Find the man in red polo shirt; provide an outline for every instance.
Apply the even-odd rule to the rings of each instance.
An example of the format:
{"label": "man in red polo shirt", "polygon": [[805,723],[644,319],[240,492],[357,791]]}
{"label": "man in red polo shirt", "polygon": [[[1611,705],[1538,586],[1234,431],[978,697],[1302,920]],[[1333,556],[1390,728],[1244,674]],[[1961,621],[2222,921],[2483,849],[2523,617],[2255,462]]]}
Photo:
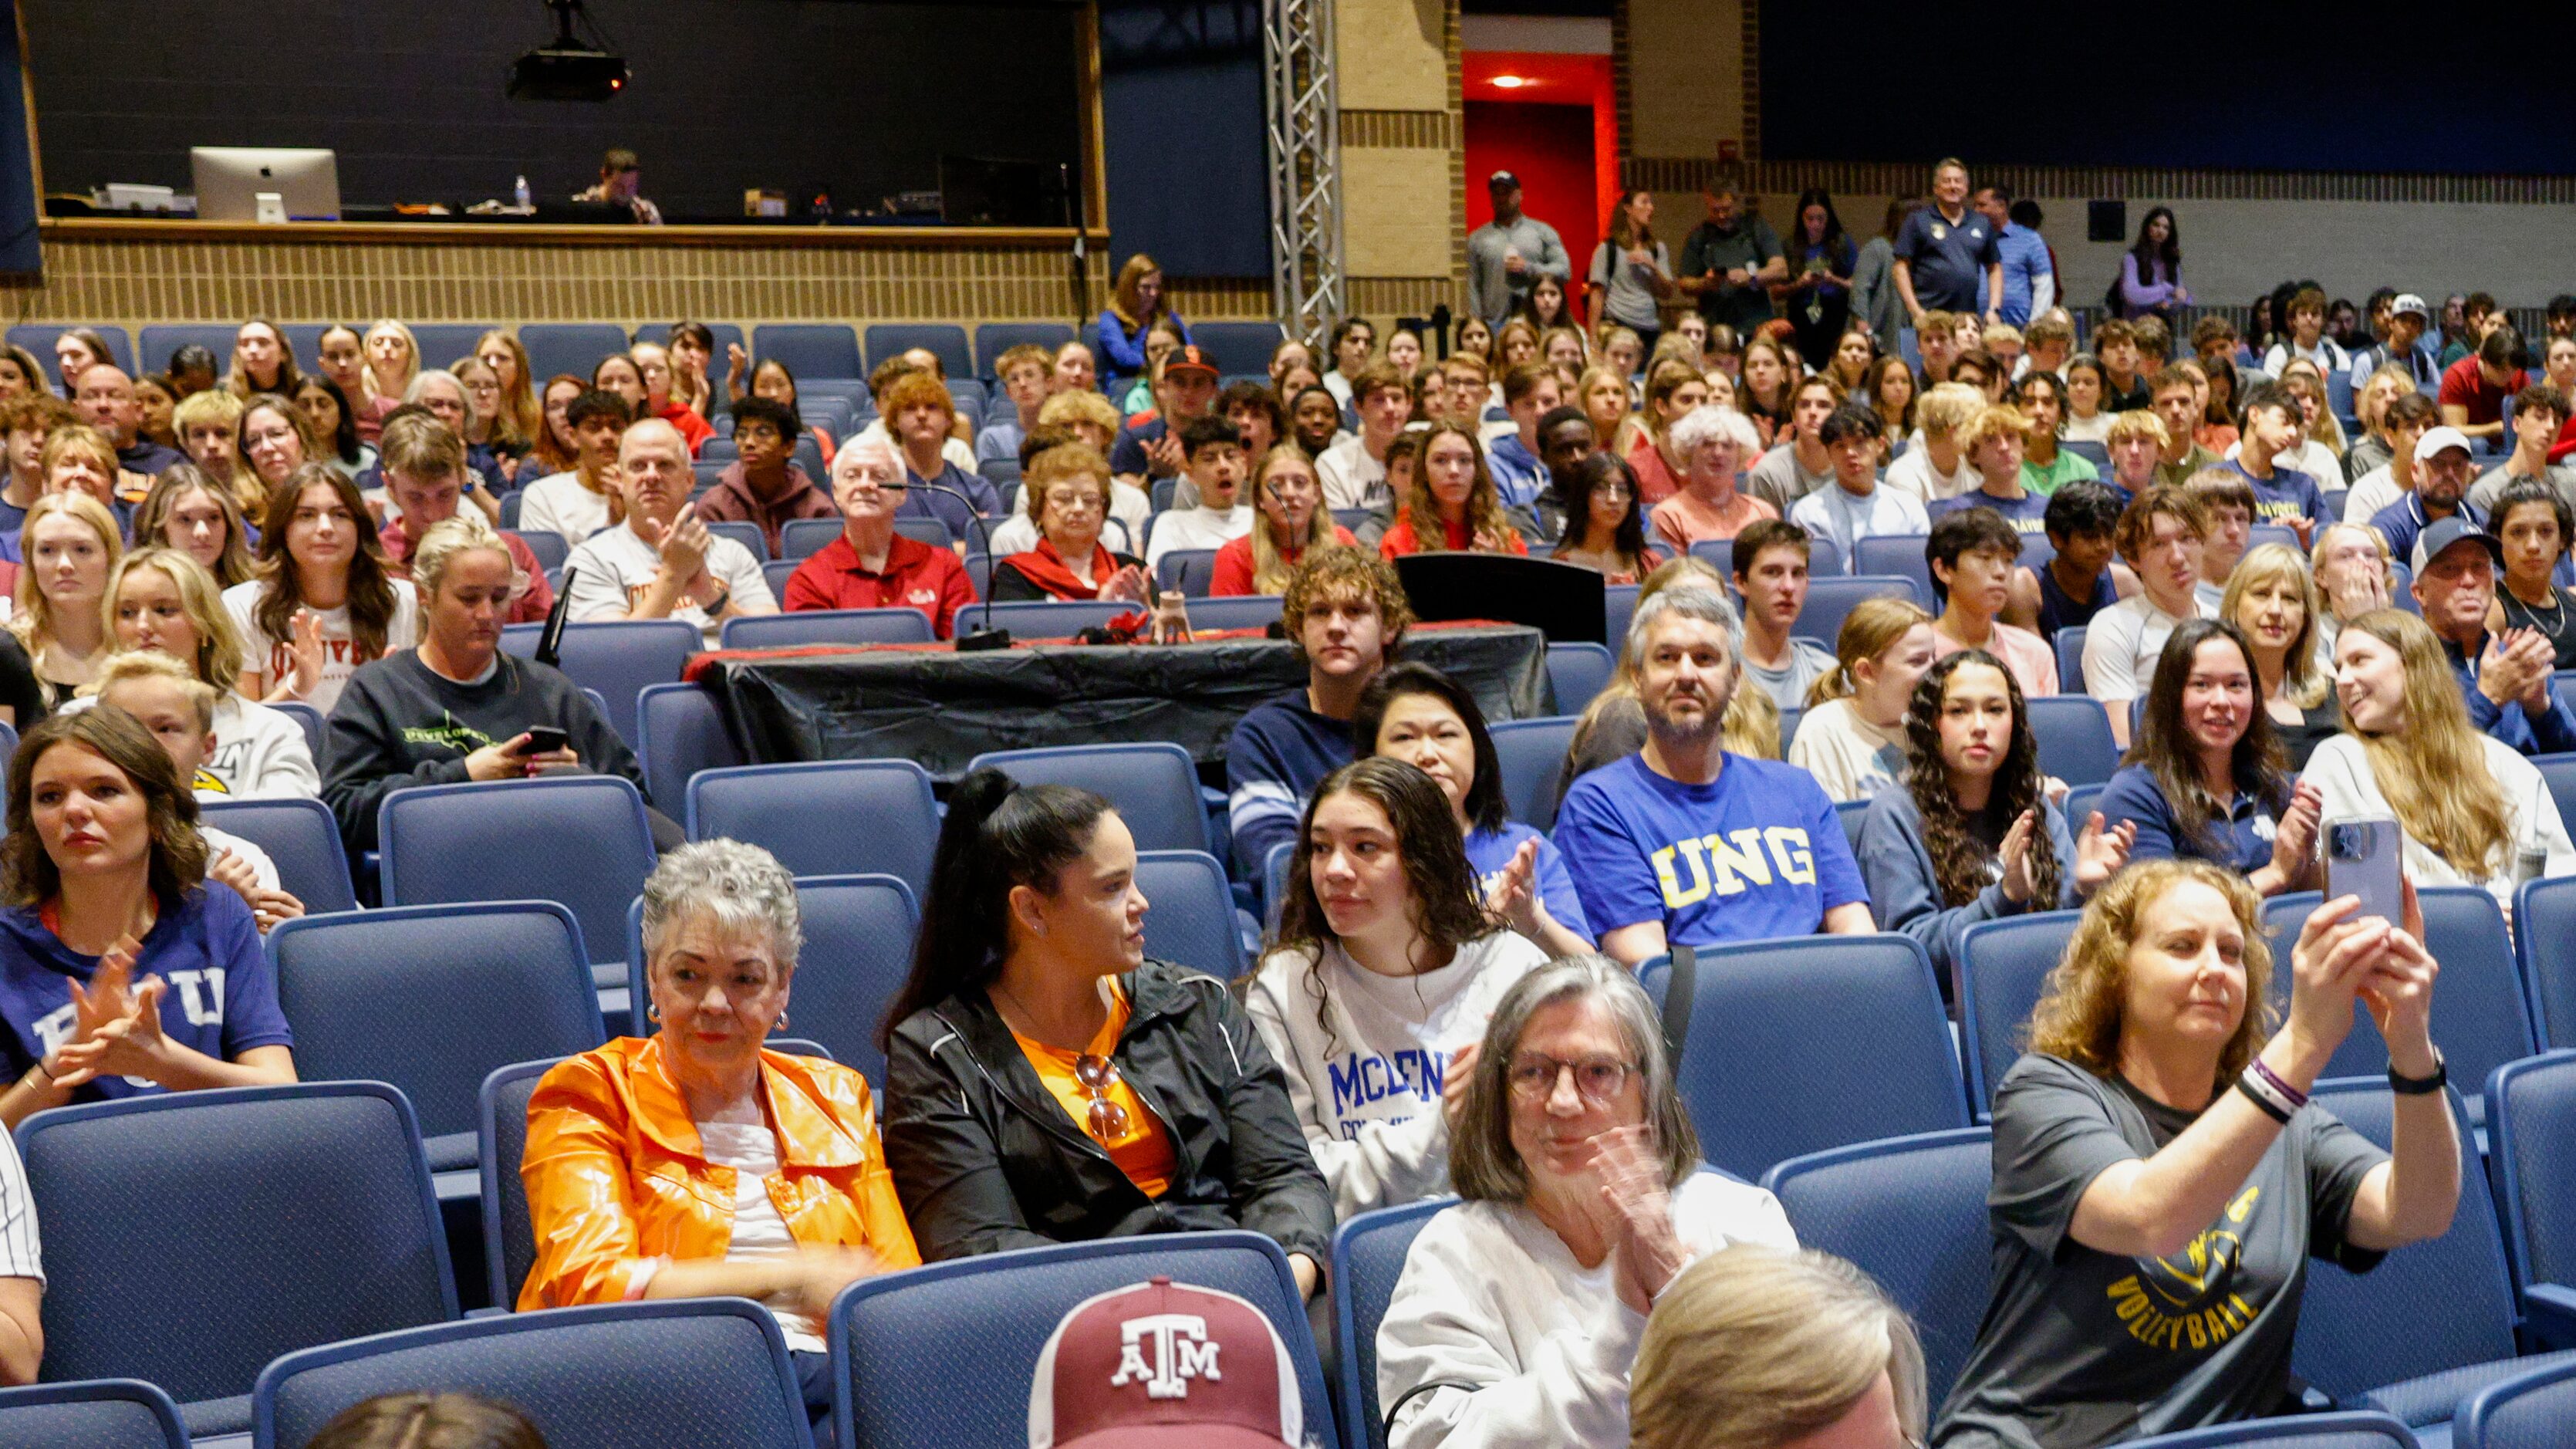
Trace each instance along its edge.
{"label": "man in red polo shirt", "polygon": [[[435,524],[456,515],[467,466],[465,445],[457,433],[437,418],[425,413],[395,416],[386,421],[379,445],[382,474],[400,516],[379,533],[391,575],[408,579],[410,555],[419,537]],[[542,622],[553,606],[554,594],[535,555],[514,532],[499,534],[528,587],[509,605],[505,623]]]}
{"label": "man in red polo shirt", "polygon": [[2442,376],[2437,399],[2444,424],[2458,429],[2471,440],[2502,438],[2502,414],[2504,402],[2525,384],[2523,347],[2518,335],[2510,326],[2498,325],[2488,331],[2474,352],[2451,365]]}
{"label": "man in red polo shirt", "polygon": [[951,638],[956,612],[978,597],[956,553],[905,537],[895,531],[895,516],[905,497],[906,477],[903,462],[883,439],[861,437],[837,451],[831,471],[832,493],[846,523],[843,535],[801,563],[785,585],[784,609],[790,611],[912,606],[930,617],[938,638]]}

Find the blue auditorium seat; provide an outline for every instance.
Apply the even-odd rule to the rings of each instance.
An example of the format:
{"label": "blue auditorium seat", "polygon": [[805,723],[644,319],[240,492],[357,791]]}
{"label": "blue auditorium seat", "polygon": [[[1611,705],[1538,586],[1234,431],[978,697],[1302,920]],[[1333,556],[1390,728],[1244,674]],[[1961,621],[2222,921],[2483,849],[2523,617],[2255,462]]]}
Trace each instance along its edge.
{"label": "blue auditorium seat", "polygon": [[1267,377],[1270,358],[1285,334],[1274,322],[1202,321],[1190,324],[1191,339],[1222,373]]}
{"label": "blue auditorium seat", "polygon": [[745,765],[699,772],[684,787],[685,821],[691,840],[731,838],[766,848],[797,876],[886,872],[906,881],[916,892],[925,893],[940,822],[930,776],[917,764],[904,758]]}
{"label": "blue auditorium seat", "polygon": [[1608,647],[1584,642],[1552,642],[1547,645],[1546,666],[1555,700],[1555,712],[1560,715],[1579,715],[1610,682],[1615,670],[1615,657]]}
{"label": "blue auditorium seat", "polygon": [[1027,344],[1044,347],[1051,354],[1075,338],[1075,328],[1059,323],[1014,323],[988,322],[977,326],[974,337],[975,353],[974,376],[994,380],[999,358],[1012,347]]}
{"label": "blue auditorium seat", "polygon": [[[456,361],[473,354],[476,344],[485,333],[496,329],[489,323],[409,323],[409,327],[419,348],[419,362],[423,370],[444,370]],[[218,357],[229,358],[229,340],[226,349]],[[543,378],[539,377],[533,380],[541,385]]]}
{"label": "blue auditorium seat", "polygon": [[[706,647],[697,625],[678,619],[578,621],[565,625],[561,637],[560,670],[578,685],[598,690],[606,703],[606,721],[630,745],[637,739],[636,704],[639,692],[648,685],[678,681],[688,658]],[[520,657],[532,657],[545,626],[540,622],[504,626],[501,647]]]}
{"label": "blue auditorium seat", "polygon": [[342,839],[329,807],[316,798],[303,797],[211,801],[199,803],[200,817],[205,824],[243,838],[265,850],[278,870],[280,887],[298,898],[308,913],[355,911],[358,905]]}
{"label": "blue auditorium seat", "polygon": [[2081,915],[2077,912],[2055,910],[1972,924],[1961,938],[1957,991],[1965,1073],[1972,1108],[1979,1121],[1989,1118],[1994,1089],[2024,1051],[2024,1027],[2043,990],[2046,975],[2059,961]]}
{"label": "blue auditorium seat", "polygon": [[1222,864],[1205,850],[1140,850],[1135,881],[1149,903],[1144,923],[1147,955],[1197,969],[1221,981],[1233,981],[1247,969],[1233,896]]}
{"label": "blue auditorium seat", "polygon": [[902,352],[916,348],[927,350],[939,359],[945,376],[954,384],[974,381],[981,375],[975,364],[964,327],[945,323],[875,323],[865,329],[865,352],[870,367],[878,366]]}
{"label": "blue auditorium seat", "polygon": [[1353,1449],[1385,1449],[1386,1442],[1378,1395],[1376,1338],[1413,1241],[1434,1215],[1457,1201],[1447,1196],[1355,1215],[1341,1224],[1333,1240],[1331,1274],[1336,1344],[1335,1389],[1343,1424],[1354,1426],[1353,1438],[1366,1437]]}
{"label": "blue auditorium seat", "polygon": [[146,325],[140,332],[140,357],[143,371],[147,373],[166,372],[175,353],[182,347],[193,344],[206,348],[215,357],[218,375],[229,371],[239,323],[204,324],[183,323]]}
{"label": "blue auditorium seat", "polygon": [[1023,784],[1052,783],[1080,786],[1109,798],[1141,850],[1208,850],[1212,842],[1195,766],[1187,751],[1174,743],[1152,743],[1065,746],[986,752],[969,760],[968,771],[996,767]]}
{"label": "blue auditorium seat", "polygon": [[806,381],[834,379],[863,380],[866,376],[855,336],[846,324],[769,324],[755,327],[751,348],[755,361],[776,360],[787,364],[802,386]]}
{"label": "blue auditorium seat", "polygon": [[[548,899],[564,904],[579,925],[582,945],[595,966],[618,960],[625,910],[656,861],[641,795],[629,781],[614,775],[556,775],[525,780],[409,787],[387,794],[380,809],[381,883],[386,906]],[[531,821],[545,821],[547,829],[530,829]]]}
{"label": "blue auditorium seat", "polygon": [[720,630],[720,645],[726,650],[794,648],[815,645],[852,645],[882,643],[930,643],[935,637],[930,617],[917,607],[897,607],[804,611],[727,619]]}
{"label": "blue auditorium seat", "polygon": [[726,728],[715,695],[695,684],[675,683],[650,685],[638,693],[636,749],[653,799],[667,816],[674,803],[684,800],[690,777],[699,771],[743,765],[746,761]]}
{"label": "blue auditorium seat", "polygon": [[1830,650],[1852,608],[1865,599],[1884,596],[1902,597],[1924,606],[1929,597],[1919,593],[1913,580],[1903,575],[1856,575],[1813,577],[1805,604],[1792,629],[1795,634],[1815,639]]}
{"label": "blue auditorium seat", "polygon": [[159,1387],[134,1379],[107,1379],[33,1385],[0,1391],[0,1443],[40,1449],[186,1449],[190,1442],[177,1407]]}
{"label": "blue auditorium seat", "polygon": [[1489,727],[1498,757],[1500,777],[1511,818],[1541,831],[1553,829],[1562,771],[1578,720],[1573,715],[1501,722]]}
{"label": "blue auditorium seat", "polygon": [[131,376],[135,371],[135,354],[132,340],[123,326],[114,324],[17,324],[6,329],[5,340],[9,345],[23,347],[36,356],[50,379],[54,373],[54,343],[61,333],[86,325],[99,334],[107,346],[111,361]]}

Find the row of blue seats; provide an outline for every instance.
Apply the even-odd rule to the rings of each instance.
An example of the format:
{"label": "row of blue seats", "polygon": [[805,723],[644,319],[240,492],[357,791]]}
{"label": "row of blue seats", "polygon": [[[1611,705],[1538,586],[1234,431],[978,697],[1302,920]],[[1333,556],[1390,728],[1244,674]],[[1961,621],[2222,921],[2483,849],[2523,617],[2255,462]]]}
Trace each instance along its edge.
{"label": "row of blue seats", "polygon": [[[1053,349],[1078,337],[1095,344],[1093,323],[1080,329],[1064,323],[988,322],[975,325],[971,345],[967,327],[952,323],[872,323],[864,327],[864,359],[860,331],[843,322],[759,324],[746,333],[738,323],[709,323],[717,341],[711,369],[720,375],[730,346],[742,345],[757,358],[784,361],[801,380],[865,380],[870,367],[909,349],[924,349],[937,356],[950,379],[991,380],[1000,355],[1015,345],[1034,344]],[[468,355],[482,334],[497,327],[516,333],[537,379],[563,371],[586,377],[601,359],[639,342],[667,342],[668,326],[654,323],[630,329],[611,323],[528,323],[511,328],[497,323],[410,323],[427,366]],[[215,354],[219,370],[228,366],[239,322],[151,324],[142,328],[139,349],[121,324],[96,324],[116,364],[131,372],[139,354],[144,372],[163,371],[179,347],[199,344]],[[1264,375],[1282,330],[1268,321],[1203,321],[1190,324],[1192,338],[1226,374]],[[7,329],[6,340],[50,361],[53,340],[72,324],[18,324]],[[310,371],[318,364],[318,339],[331,323],[288,323],[281,327],[301,366]],[[350,323],[363,331],[368,320]]]}

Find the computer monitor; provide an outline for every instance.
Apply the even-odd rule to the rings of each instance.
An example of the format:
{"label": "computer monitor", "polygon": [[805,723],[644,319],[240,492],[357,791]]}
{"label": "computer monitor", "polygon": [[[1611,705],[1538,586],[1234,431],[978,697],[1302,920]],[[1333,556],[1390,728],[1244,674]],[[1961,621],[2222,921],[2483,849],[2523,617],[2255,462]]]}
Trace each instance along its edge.
{"label": "computer monitor", "polygon": [[257,220],[256,195],[264,191],[280,194],[288,220],[338,220],[340,210],[335,151],[327,149],[219,147],[193,147],[190,152],[200,220],[247,221]]}

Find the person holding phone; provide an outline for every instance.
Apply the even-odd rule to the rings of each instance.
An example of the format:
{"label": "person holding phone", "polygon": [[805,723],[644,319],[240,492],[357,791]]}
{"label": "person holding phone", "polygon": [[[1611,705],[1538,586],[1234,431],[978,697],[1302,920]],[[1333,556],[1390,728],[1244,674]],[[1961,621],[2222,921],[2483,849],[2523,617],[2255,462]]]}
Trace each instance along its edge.
{"label": "person holding phone", "polygon": [[[2076,1449],[2297,1410],[2290,1369],[2309,1257],[2365,1272],[2389,1252],[2445,1232],[2458,1202],[2462,1152],[2429,1024],[2439,966],[2426,949],[2412,890],[2402,886],[2398,920],[2365,918],[2353,897],[2328,898],[2309,915],[2289,952],[2287,1012],[2269,1009],[2276,961],[2263,929],[2261,897],[2236,873],[2206,860],[2140,862],[2114,877],[2090,902],[2030,1021],[2030,1050],[2006,1073],[1993,1101],[1992,1287],[1977,1339],[1930,1437],[1937,1449]],[[2356,1003],[2367,1008],[2387,1045],[2393,1152],[2385,1152],[2306,1099],[2354,1024]]]}
{"label": "person holding phone", "polygon": [[[547,665],[505,654],[498,643],[514,585],[515,567],[500,538],[473,515],[461,514],[429,529],[412,556],[412,575],[421,597],[422,642],[361,667],[349,680],[331,715],[323,796],[336,815],[351,857],[376,846],[377,809],[390,791],[414,785],[500,781],[568,771],[620,774],[643,791],[647,784],[632,752],[571,680]],[[648,817],[659,850],[683,844],[686,832],[648,804]]]}
{"label": "person holding phone", "polygon": [[2489,890],[2509,912],[2520,881],[2576,873],[2576,851],[2553,795],[2539,769],[2512,746],[2474,728],[2440,641],[2426,622],[2401,610],[2383,607],[2347,622],[2335,641],[2335,680],[2346,731],[2318,746],[2302,779],[2315,788],[2324,825],[2366,817],[2393,817],[2403,831],[2405,873],[2418,885],[2473,885]]}

